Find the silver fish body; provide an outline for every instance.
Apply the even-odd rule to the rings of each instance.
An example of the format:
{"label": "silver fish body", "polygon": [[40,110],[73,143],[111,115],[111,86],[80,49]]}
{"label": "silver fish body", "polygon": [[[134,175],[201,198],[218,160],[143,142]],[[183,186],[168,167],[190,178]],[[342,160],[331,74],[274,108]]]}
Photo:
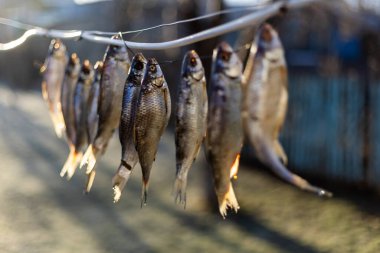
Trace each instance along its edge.
{"label": "silver fish body", "polygon": [[202,143],[206,135],[208,101],[207,97],[206,82],[203,66],[199,57],[195,51],[189,51],[184,57],[182,65],[181,81],[179,86],[178,97],[176,104],[175,144],[176,146],[176,177],[174,187],[174,191],[175,201],[186,205],[186,190],[188,173],[199,152]]}
{"label": "silver fish body", "polygon": [[141,53],[137,53],[132,60],[131,67],[125,84],[123,98],[119,130],[119,137],[122,149],[121,156],[121,162],[119,167],[112,180],[112,182],[114,193],[114,202],[117,202],[120,198],[123,190],[134,168],[138,161],[138,156],[133,139],[134,131],[136,110],[142,82],[146,67],[147,61]]}
{"label": "silver fish body", "polygon": [[231,182],[231,177],[236,176],[243,140],[243,136],[241,110],[241,103],[242,93],[241,89],[242,79],[242,64],[240,60],[227,43],[223,42],[214,50],[212,69],[210,83],[210,92],[206,142],[205,140],[206,154],[208,161],[212,167],[215,189],[219,204],[219,210],[222,216],[226,216],[228,207],[232,208],[237,211],[239,207]]}
{"label": "silver fish body", "polygon": [[40,69],[43,74],[42,89],[42,95],[48,106],[50,114],[54,127],[57,136],[60,138],[62,137],[65,131],[65,125],[62,112],[61,103],[61,95],[62,83],[64,79],[65,72],[66,66],[68,59],[66,48],[64,44],[59,40],[53,39],[50,44],[48,54],[43,67]]}
{"label": "silver fish body", "polygon": [[151,169],[156,156],[159,141],[169,121],[171,110],[171,101],[168,86],[165,80],[164,76],[158,63],[154,58],[148,60],[146,70],[142,84],[137,107],[135,119],[135,123],[134,140],[140,163],[142,170],[143,184],[142,199],[142,203],[146,204],[147,194],[147,190]]}
{"label": "silver fish body", "polygon": [[88,142],[91,143],[93,142],[96,136],[97,131],[98,127],[98,109],[100,90],[100,81],[103,69],[103,62],[99,61],[94,65],[94,70],[95,72],[94,77],[94,81],[91,87],[88,100],[87,121],[87,126]]}
{"label": "silver fish body", "polygon": [[305,180],[297,175],[292,173],[283,165],[287,163],[287,157],[278,139],[280,131],[285,119],[288,101],[288,87],[287,69],[284,55],[284,51],[279,37],[276,31],[268,24],[264,24],[259,30],[254,42],[253,42],[244,73],[246,81],[243,111],[245,132],[250,142],[254,148],[257,158],[281,178],[286,181],[304,190],[314,192],[320,195],[331,196],[331,193],[323,189],[311,185]]}
{"label": "silver fish body", "polygon": [[85,60],[82,65],[80,74],[78,80],[74,93],[73,106],[74,104],[75,125],[76,133],[74,147],[74,151],[70,153],[68,158],[62,170],[60,175],[63,176],[67,174],[67,179],[70,179],[73,175],[81,160],[83,156],[83,154],[89,143],[88,139],[87,128],[88,102],[91,86],[93,82],[94,78],[94,72],[93,68],[91,64],[88,60]]}
{"label": "silver fish body", "polygon": [[[94,140],[88,148],[81,162],[80,168],[87,163],[87,167],[86,171],[88,178],[85,191],[89,192],[93,183],[95,170],[93,171],[96,163],[97,157],[105,152],[109,141],[115,130],[119,125],[122,103],[123,90],[130,66],[130,62],[127,50],[127,48],[113,45],[109,45],[106,51],[103,62],[103,69],[100,84],[100,94],[98,108],[98,127],[96,136]],[[113,39],[120,39],[120,36],[114,36]]]}
{"label": "silver fish body", "polygon": [[62,86],[61,99],[62,111],[66,129],[66,133],[68,142],[71,150],[75,143],[75,126],[74,103],[74,93],[76,85],[78,81],[80,70],[81,69],[80,60],[77,55],[78,54],[73,53],[70,58],[67,66],[65,75],[64,80]]}

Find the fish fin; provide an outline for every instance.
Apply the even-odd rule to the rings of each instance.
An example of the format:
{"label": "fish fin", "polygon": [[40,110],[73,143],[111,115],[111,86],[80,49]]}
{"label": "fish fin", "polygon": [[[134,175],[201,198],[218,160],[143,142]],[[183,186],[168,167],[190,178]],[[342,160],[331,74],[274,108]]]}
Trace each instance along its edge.
{"label": "fish fin", "polygon": [[288,164],[288,159],[286,154],[285,151],[284,151],[282,146],[278,140],[275,140],[274,144],[274,148],[277,155],[281,161],[285,166]]}
{"label": "fish fin", "polygon": [[143,180],[142,192],[141,199],[141,208],[147,204],[147,195],[149,183],[148,181]]}
{"label": "fish fin", "polygon": [[233,164],[230,169],[230,178],[232,178],[237,179],[237,175],[239,167],[240,155],[241,154],[237,154],[237,155]]}
{"label": "fish fin", "polygon": [[224,220],[227,215],[227,212],[228,208],[234,209],[234,210],[237,214],[238,209],[240,208],[235,195],[233,188],[231,183],[230,183],[228,192],[223,196],[221,197],[218,196],[219,208],[220,213],[222,216]]}
{"label": "fish fin", "polygon": [[122,161],[117,171],[112,179],[113,191],[114,195],[113,202],[116,203],[120,200],[122,192],[131,175],[132,171],[130,166],[123,161]]}
{"label": "fish fin", "polygon": [[94,169],[89,172],[91,173],[87,173],[87,177],[86,186],[84,192],[86,194],[88,194],[89,193],[91,189],[95,178],[96,172],[96,170]]}
{"label": "fish fin", "polygon": [[70,180],[74,174],[80,162],[83,155],[83,153],[81,152],[74,152],[73,157],[73,159],[70,167],[68,167],[67,172],[67,177],[66,175],[67,180]]}
{"label": "fish fin", "polygon": [[319,196],[332,197],[332,193],[321,188],[312,185],[304,179],[297,175],[291,172],[282,164],[278,158],[276,153],[272,147],[264,140],[260,140],[260,146],[258,152],[258,157],[260,161],[266,165],[277,175],[282,179],[287,182],[303,190],[318,194]]}
{"label": "fish fin", "polygon": [[185,210],[186,206],[186,197],[187,179],[187,175],[177,175],[175,181],[173,191],[174,199],[175,203],[179,204],[183,204]]}

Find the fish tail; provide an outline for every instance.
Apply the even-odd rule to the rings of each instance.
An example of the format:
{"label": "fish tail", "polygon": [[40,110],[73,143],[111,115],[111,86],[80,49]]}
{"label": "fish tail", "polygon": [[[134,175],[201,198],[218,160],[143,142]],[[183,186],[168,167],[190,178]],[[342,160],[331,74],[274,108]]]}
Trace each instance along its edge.
{"label": "fish tail", "polygon": [[115,203],[119,201],[121,197],[122,192],[131,175],[132,171],[132,170],[131,166],[130,166],[123,161],[122,161],[116,173],[112,179],[113,191],[113,197],[114,195],[113,202]]}
{"label": "fish tail", "polygon": [[82,159],[80,164],[80,168],[82,168],[87,163],[86,174],[90,174],[90,172],[94,169],[96,162],[96,155],[97,153],[93,145],[89,145],[89,146],[86,151]]}
{"label": "fish tail", "polygon": [[145,180],[143,180],[142,192],[141,199],[141,208],[147,204],[147,198],[148,186],[149,186],[148,184],[149,182]]}
{"label": "fish tail", "polygon": [[220,197],[218,195],[219,209],[220,213],[225,220],[225,216],[226,218],[228,208],[234,209],[234,210],[237,214],[238,209],[240,208],[236,197],[231,183],[230,184],[227,193]]}
{"label": "fish tail", "polygon": [[87,179],[85,188],[84,193],[87,194],[89,193],[92,187],[96,174],[96,170],[94,169],[89,172],[91,173],[87,173]]}
{"label": "fish tail", "polygon": [[332,193],[323,189],[312,185],[301,177],[289,171],[281,162],[274,150],[267,142],[264,141],[261,143],[259,159],[265,164],[270,167],[272,171],[285,181],[303,190],[318,194],[319,196],[332,197]]}
{"label": "fish tail", "polygon": [[72,159],[72,161],[70,165],[67,170],[67,180],[70,180],[74,174],[80,162],[83,155],[83,153],[81,152],[74,152]]}
{"label": "fish tail", "polygon": [[186,207],[186,197],[187,179],[187,174],[184,174],[178,173],[175,180],[174,185],[173,191],[174,199],[177,204],[183,204],[185,209]]}
{"label": "fish tail", "polygon": [[90,144],[84,154],[80,163],[80,169],[84,167],[83,166],[87,164],[88,163],[88,159],[90,155],[90,154],[92,151],[92,144]]}
{"label": "fish tail", "polygon": [[63,167],[60,172],[60,176],[63,177],[65,176],[68,170],[68,169],[71,165],[73,159],[74,153],[75,151],[73,147],[70,147],[70,152],[66,161]]}

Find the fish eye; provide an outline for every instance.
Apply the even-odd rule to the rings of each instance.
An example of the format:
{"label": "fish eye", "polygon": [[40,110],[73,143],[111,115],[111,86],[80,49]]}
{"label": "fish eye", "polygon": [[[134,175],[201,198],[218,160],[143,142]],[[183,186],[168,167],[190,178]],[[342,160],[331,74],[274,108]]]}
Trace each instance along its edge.
{"label": "fish eye", "polygon": [[192,57],[190,60],[190,65],[193,67],[195,67],[197,62],[196,59],[197,58]]}
{"label": "fish eye", "polygon": [[135,69],[140,71],[141,70],[143,69],[143,64],[141,62],[137,62],[135,65]]}
{"label": "fish eye", "polygon": [[229,61],[230,59],[231,54],[227,52],[223,52],[225,51],[221,52],[221,59],[224,61]]}
{"label": "fish eye", "polygon": [[156,72],[156,66],[154,65],[150,65],[150,71],[152,72]]}
{"label": "fish eye", "polygon": [[61,43],[58,42],[54,43],[54,49],[57,50],[59,49],[60,45],[60,44]]}

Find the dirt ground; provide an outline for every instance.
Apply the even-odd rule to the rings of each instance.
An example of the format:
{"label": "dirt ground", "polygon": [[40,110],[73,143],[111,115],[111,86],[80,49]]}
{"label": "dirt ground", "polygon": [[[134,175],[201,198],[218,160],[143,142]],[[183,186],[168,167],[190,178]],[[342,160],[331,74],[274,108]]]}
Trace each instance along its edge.
{"label": "dirt ground", "polygon": [[39,93],[14,92],[0,86],[0,155],[1,163],[0,186],[0,252],[93,252],[220,252],[284,252],[288,253],[301,252],[311,253],[330,252],[380,252],[380,205],[379,198],[370,194],[354,192],[330,185],[335,194],[334,199],[326,200],[298,190],[282,182],[270,174],[249,165],[248,159],[242,165],[235,186],[241,208],[237,214],[230,214],[225,221],[216,212],[217,208],[212,201],[210,211],[205,183],[210,182],[202,154],[190,174],[187,209],[175,205],[171,193],[174,174],[174,138],[169,132],[164,136],[152,174],[147,206],[140,208],[141,178],[140,167],[136,168],[133,178],[127,186],[120,202],[116,205],[112,203],[111,178],[120,160],[120,149],[117,137],[113,138],[107,153],[99,162],[96,179],[91,193],[85,197],[82,193],[85,178],[84,171],[78,171],[70,182],[59,177],[59,172],[68,152],[65,142],[56,138],[45,106]]}

